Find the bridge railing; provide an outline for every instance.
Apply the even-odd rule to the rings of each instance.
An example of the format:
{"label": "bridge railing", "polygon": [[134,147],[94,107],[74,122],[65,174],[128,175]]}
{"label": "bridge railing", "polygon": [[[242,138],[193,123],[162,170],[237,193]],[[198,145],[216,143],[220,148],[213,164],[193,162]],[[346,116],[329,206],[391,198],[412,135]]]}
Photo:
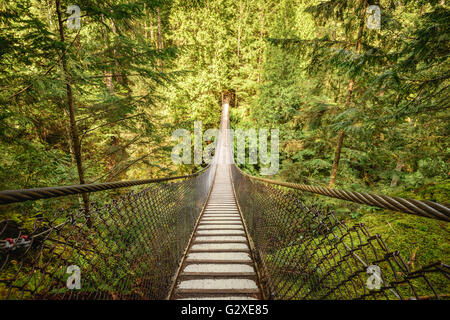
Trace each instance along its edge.
{"label": "bridge railing", "polygon": [[[450,266],[438,261],[415,271],[401,256],[398,251],[392,251],[388,248],[380,235],[371,235],[363,224],[349,226],[333,212],[306,206],[301,199],[305,189],[294,184],[278,182],[251,176],[241,171],[236,165],[231,164],[232,178],[238,203],[246,222],[246,226],[253,243],[255,259],[261,273],[262,285],[266,296],[273,299],[435,299],[449,298],[450,278]],[[440,205],[429,204],[433,209]],[[435,217],[441,219],[441,215]]]}
{"label": "bridge railing", "polygon": [[91,226],[87,227],[85,209],[59,210],[51,214],[45,213],[26,219],[12,219],[0,221],[0,299],[164,299],[169,291],[172,280],[199,215],[204,205],[213,180],[215,164],[193,175],[168,178],[76,186],[0,192],[1,204],[133,186],[144,185],[141,190],[130,192],[104,205],[91,204],[89,211]]}

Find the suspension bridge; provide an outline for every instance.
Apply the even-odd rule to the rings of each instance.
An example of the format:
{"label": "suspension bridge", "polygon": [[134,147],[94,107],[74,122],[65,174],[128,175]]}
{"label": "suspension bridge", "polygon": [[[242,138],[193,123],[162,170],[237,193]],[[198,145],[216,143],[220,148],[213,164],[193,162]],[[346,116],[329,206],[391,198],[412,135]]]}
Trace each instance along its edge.
{"label": "suspension bridge", "polygon": [[89,208],[64,208],[50,214],[36,214],[31,221],[7,219],[0,221],[0,299],[296,299],[440,299],[450,296],[450,266],[440,260],[416,270],[402,258],[399,252],[386,247],[382,235],[371,235],[363,224],[348,225],[331,211],[306,206],[301,200],[302,194],[306,192],[444,221],[450,221],[450,206],[439,203],[289,183],[251,176],[240,170],[234,163],[226,130],[229,126],[229,105],[224,103],[217,147],[213,160],[207,167],[194,174],[166,178],[20,190],[0,191],[1,211],[6,212],[19,202],[61,197],[73,197],[85,193],[97,194],[120,188],[137,188],[104,205],[90,204]]}

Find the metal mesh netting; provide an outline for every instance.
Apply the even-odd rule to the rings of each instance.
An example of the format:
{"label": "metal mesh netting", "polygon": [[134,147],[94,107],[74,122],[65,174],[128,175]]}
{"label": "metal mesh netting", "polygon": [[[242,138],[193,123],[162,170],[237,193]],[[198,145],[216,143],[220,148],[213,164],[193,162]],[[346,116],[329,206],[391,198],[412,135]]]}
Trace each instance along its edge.
{"label": "metal mesh netting", "polygon": [[419,270],[413,270],[402,258],[397,251],[390,251],[379,235],[371,235],[362,223],[349,227],[332,212],[307,207],[302,203],[300,191],[259,181],[241,173],[235,165],[231,165],[232,178],[238,202],[245,219],[247,228],[255,248],[254,256],[262,274],[262,283],[266,296],[273,299],[431,299],[449,298],[450,290],[450,266],[440,262],[424,267]]}
{"label": "metal mesh netting", "polygon": [[[195,177],[174,182],[154,183],[140,191],[129,193],[103,206],[92,205],[90,212],[93,227],[87,228],[85,215],[82,209],[69,212],[60,210],[50,217],[43,215],[35,218],[31,224],[21,225],[12,220],[0,220],[0,299],[164,299],[169,291],[172,280],[199,215],[207,197],[211,185],[215,167],[213,166]],[[66,285],[72,274],[71,265],[76,265],[80,269],[81,290],[69,290]]]}

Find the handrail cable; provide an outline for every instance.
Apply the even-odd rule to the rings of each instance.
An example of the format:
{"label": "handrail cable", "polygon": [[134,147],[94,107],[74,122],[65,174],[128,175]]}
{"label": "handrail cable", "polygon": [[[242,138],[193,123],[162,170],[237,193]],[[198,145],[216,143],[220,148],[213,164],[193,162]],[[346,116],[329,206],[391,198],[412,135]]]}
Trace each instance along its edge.
{"label": "handrail cable", "polygon": [[317,194],[339,199],[377,207],[425,217],[450,222],[450,208],[446,205],[426,200],[420,200],[390,196],[367,193],[333,189],[302,184],[293,183],[274,180],[253,176],[243,171],[237,166],[235,167],[244,175],[254,180],[298,190]]}
{"label": "handrail cable", "polygon": [[192,174],[180,176],[158,178],[139,180],[121,181],[102,183],[65,186],[51,187],[27,189],[10,190],[0,191],[0,205],[27,201],[30,200],[35,200],[51,198],[70,195],[102,191],[107,190],[128,187],[159,182],[163,182],[182,179],[185,179],[197,176],[209,168],[210,164],[208,166]]}

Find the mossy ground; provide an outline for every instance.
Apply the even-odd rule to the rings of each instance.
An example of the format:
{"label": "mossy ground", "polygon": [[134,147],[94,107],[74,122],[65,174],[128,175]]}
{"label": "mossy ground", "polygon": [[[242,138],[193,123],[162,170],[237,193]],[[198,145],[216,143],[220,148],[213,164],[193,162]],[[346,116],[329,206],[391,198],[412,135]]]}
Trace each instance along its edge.
{"label": "mossy ground", "polygon": [[402,213],[386,211],[379,211],[364,214],[360,217],[348,222],[359,222],[364,224],[371,234],[380,234],[390,250],[398,250],[403,258],[410,264],[411,269],[416,270],[424,266],[440,260],[445,263],[449,263],[450,253],[450,226],[448,222],[440,221]]}

